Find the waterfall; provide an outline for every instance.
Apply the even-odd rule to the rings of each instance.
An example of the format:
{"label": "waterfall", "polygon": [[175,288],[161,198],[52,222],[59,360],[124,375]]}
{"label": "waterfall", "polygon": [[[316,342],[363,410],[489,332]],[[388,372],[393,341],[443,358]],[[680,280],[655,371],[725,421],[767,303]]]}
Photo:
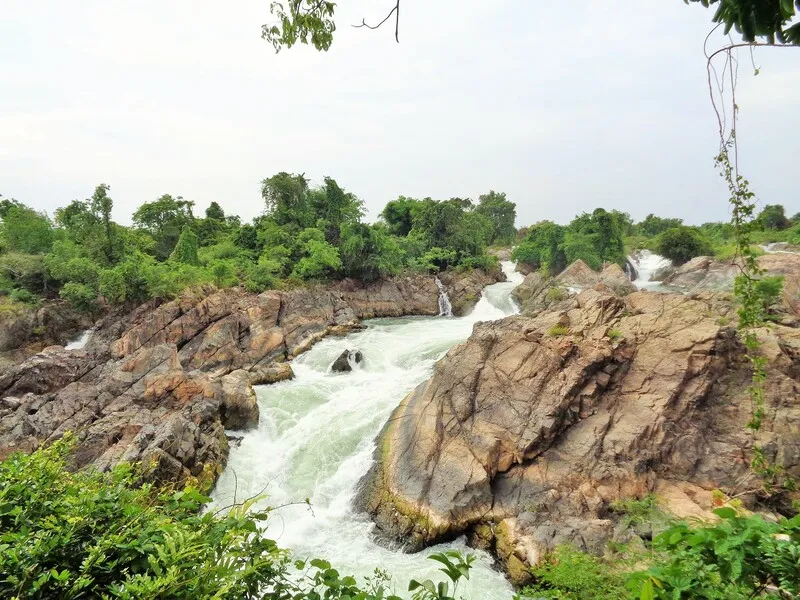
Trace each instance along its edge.
{"label": "waterfall", "polygon": [[70,350],[76,349],[80,349],[84,348],[88,341],[91,335],[91,330],[86,330],[77,338],[68,343],[64,348]]}
{"label": "waterfall", "polygon": [[628,280],[633,281],[634,279],[629,260],[626,260],[625,265],[625,271],[626,275],[628,278]]}
{"label": "waterfall", "polygon": [[451,302],[444,286],[440,279],[436,276],[435,282],[439,290],[438,304],[439,306],[439,316],[453,317]]}
{"label": "waterfall", "polygon": [[645,289],[655,291],[662,289],[662,285],[660,281],[651,281],[651,277],[659,270],[672,264],[670,260],[645,249],[636,252],[634,256],[629,256],[628,259],[635,267],[636,276],[632,281],[635,286],[641,290]]}
{"label": "waterfall", "polygon": [[[264,535],[276,540],[281,547],[290,549],[298,559],[326,558],[341,572],[361,578],[371,575],[377,566],[392,574],[396,589],[406,589],[410,579],[440,579],[436,564],[427,558],[431,553],[454,549],[476,553],[477,558],[469,577],[458,589],[465,598],[485,600],[510,600],[514,592],[503,576],[493,568],[493,558],[486,552],[467,549],[463,537],[412,555],[377,544],[373,536],[374,527],[368,516],[352,509],[358,482],[374,461],[375,438],[401,400],[416,387],[431,377],[435,365],[453,346],[467,340],[476,322],[503,318],[519,311],[510,298],[511,291],[523,278],[508,261],[501,264],[509,280],[486,287],[470,316],[443,319],[438,317],[383,318],[364,321],[366,328],[343,337],[328,337],[292,361],[295,379],[256,388],[260,412],[258,428],[243,433],[239,446],[231,449],[229,460],[212,495],[211,510],[231,504],[235,494],[238,499],[266,494],[257,506],[278,506],[309,497],[313,512],[303,503],[277,510],[266,525]],[[345,376],[330,372],[329,365],[345,351],[359,348],[365,359]]]}

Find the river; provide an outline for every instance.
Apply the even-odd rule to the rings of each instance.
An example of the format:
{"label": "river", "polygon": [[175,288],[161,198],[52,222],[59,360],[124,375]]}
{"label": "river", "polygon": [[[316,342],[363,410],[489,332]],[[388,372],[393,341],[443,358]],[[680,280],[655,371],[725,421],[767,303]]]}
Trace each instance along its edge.
{"label": "river", "polygon": [[[464,317],[417,317],[367,320],[365,330],[340,338],[327,338],[293,361],[294,380],[256,388],[261,413],[258,428],[244,434],[239,446],[231,449],[228,465],[219,480],[212,497],[216,506],[230,505],[235,489],[238,500],[264,492],[268,497],[264,504],[275,506],[309,499],[312,506],[289,506],[274,512],[264,534],[278,541],[280,546],[291,549],[297,558],[326,558],[342,573],[364,578],[378,566],[392,575],[395,592],[405,596],[410,578],[442,580],[435,562],[425,558],[431,553],[453,548],[467,550],[463,539],[415,554],[407,554],[378,545],[371,540],[372,522],[351,507],[357,483],[370,467],[377,434],[394,409],[408,392],[431,376],[434,365],[453,346],[467,339],[475,322],[498,319],[518,312],[510,293],[523,279],[510,262],[501,263],[509,281],[488,286],[471,315]],[[513,591],[501,573],[493,569],[490,555],[469,549],[478,556],[469,580],[461,584],[458,591],[468,599],[509,600]],[[329,373],[329,366],[344,349],[357,349],[362,351],[365,360],[350,374]]]}

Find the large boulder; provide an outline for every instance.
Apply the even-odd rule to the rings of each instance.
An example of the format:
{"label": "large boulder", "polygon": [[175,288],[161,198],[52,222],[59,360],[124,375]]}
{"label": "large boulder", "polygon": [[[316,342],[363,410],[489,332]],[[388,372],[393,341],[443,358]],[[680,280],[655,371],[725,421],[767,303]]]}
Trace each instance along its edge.
{"label": "large boulder", "polygon": [[418,549],[463,534],[487,539],[509,570],[531,564],[560,541],[569,541],[588,551],[600,549],[615,531],[612,502],[654,493],[668,500],[666,508],[685,514],[710,515],[711,489],[734,490],[749,473],[749,459],[755,442],[765,449],[768,460],[779,463],[796,479],[800,474],[800,383],[800,330],[777,326],[760,333],[768,363],[767,391],[764,424],[756,436],[747,428],[751,407],[747,390],[752,373],[730,322],[736,310],[724,296],[636,293],[624,296],[584,289],[572,304],[543,311],[533,318],[519,316],[476,325],[472,337],[437,364],[433,377],[410,393],[395,410],[378,439],[374,465],[363,480],[356,504],[371,514],[382,534]]}
{"label": "large boulder", "polygon": [[635,288],[623,269],[615,263],[607,263],[601,272],[593,271],[583,260],[578,259],[566,268],[563,272],[556,276],[557,283],[563,287],[584,289],[594,287],[600,284],[620,295],[624,295],[633,292]]}

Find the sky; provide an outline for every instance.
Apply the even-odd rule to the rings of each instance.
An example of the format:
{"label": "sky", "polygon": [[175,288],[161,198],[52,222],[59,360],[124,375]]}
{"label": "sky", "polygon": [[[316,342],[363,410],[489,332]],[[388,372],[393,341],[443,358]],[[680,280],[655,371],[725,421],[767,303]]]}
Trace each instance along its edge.
{"label": "sky", "polygon": [[[395,197],[475,198],[491,189],[504,192],[517,204],[518,226],[546,219],[562,222],[598,206],[627,211],[638,221],[650,212],[695,223],[729,219],[726,189],[712,162],[718,146],[716,120],[709,100],[703,42],[711,27],[711,11],[682,0],[596,0],[580,3],[509,0],[402,0],[399,45],[391,27],[373,31],[349,27],[363,18],[378,20],[392,7],[392,0],[340,0],[334,44],[327,54],[302,45],[278,54],[260,36],[261,24],[273,22],[267,0],[155,0],[121,1],[4,0],[0,32],[0,193],[52,214],[56,207],[90,196],[97,183],[110,183],[116,221],[127,224],[137,206],[167,193],[195,201],[198,216],[213,200],[247,220],[261,213],[260,180],[281,171],[303,173],[315,184],[328,174],[365,201],[370,221]],[[759,49],[754,58],[761,74],[754,78],[748,52],[742,54],[738,88],[740,165],[762,204],[784,203],[789,216],[800,211],[800,197],[791,191],[797,172],[800,81],[800,49]],[[725,40],[715,34],[712,46]]]}

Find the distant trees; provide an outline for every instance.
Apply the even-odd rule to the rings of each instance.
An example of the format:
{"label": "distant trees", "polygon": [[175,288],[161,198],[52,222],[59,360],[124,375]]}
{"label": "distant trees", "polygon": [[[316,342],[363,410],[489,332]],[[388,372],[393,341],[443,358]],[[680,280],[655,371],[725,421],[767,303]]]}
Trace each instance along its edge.
{"label": "distant trees", "polygon": [[597,208],[591,214],[587,213],[578,216],[566,227],[547,221],[536,224],[528,228],[527,236],[516,248],[512,256],[515,260],[525,263],[534,268],[542,268],[552,274],[558,273],[574,260],[581,259],[593,268],[599,269],[605,261],[622,265],[626,259],[623,237],[624,231],[630,226],[630,217],[625,213]]}
{"label": "distant trees", "polygon": [[319,186],[311,186],[304,176],[282,172],[261,181],[265,212],[250,223],[242,224],[238,216],[226,214],[218,202],[211,202],[200,219],[193,215],[194,201],[167,194],[141,205],[133,214],[133,227],[123,227],[112,220],[113,202],[108,184],[99,184],[89,199],[73,201],[55,211],[54,221],[14,200],[0,199],[0,291],[35,303],[37,296],[60,296],[81,310],[94,311],[103,301],[112,304],[141,302],[150,298],[172,298],[189,285],[212,284],[221,287],[240,285],[254,292],[281,285],[286,279],[300,281],[346,277],[370,281],[397,274],[403,270],[434,271],[451,267],[493,267],[497,260],[486,253],[487,244],[514,237],[513,220],[516,208],[502,193],[492,192],[482,196],[477,208],[470,199],[456,198],[441,201],[400,197],[387,205],[378,224],[363,223],[364,202],[327,176]]}
{"label": "distant trees", "polygon": [[785,215],[784,205],[776,204],[774,205],[766,205],[759,214],[756,220],[764,229],[775,230],[782,230],[791,226],[791,222]]}
{"label": "distant trees", "polygon": [[194,202],[185,200],[179,196],[175,198],[166,193],[156,200],[142,204],[133,215],[133,224],[149,233],[154,242],[153,252],[157,259],[164,260],[170,256],[184,228],[194,226],[193,208]]}

